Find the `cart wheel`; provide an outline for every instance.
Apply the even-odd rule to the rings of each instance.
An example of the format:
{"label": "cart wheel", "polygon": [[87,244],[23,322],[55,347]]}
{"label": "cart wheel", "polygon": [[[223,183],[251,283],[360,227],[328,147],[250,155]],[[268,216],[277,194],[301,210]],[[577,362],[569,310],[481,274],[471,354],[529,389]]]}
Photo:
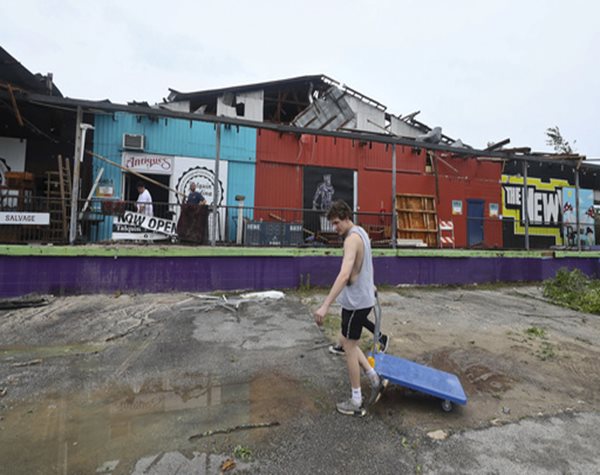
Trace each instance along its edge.
{"label": "cart wheel", "polygon": [[448,400],[443,400],[441,404],[442,410],[445,412],[451,412],[453,408],[452,402]]}

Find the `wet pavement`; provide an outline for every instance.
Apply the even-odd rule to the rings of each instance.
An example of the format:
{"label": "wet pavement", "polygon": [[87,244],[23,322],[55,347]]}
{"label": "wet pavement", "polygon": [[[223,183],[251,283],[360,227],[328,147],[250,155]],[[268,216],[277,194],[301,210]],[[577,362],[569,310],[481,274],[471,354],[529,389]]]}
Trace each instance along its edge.
{"label": "wet pavement", "polygon": [[[314,325],[310,312],[322,297],[322,292],[293,293],[282,300],[249,301],[236,308],[206,305],[194,294],[98,295],[57,298],[47,306],[0,311],[0,474],[91,474],[339,473],[593,473],[600,464],[600,372],[597,368],[600,318],[548,305],[535,287],[482,289],[392,289],[382,292],[385,331],[392,336],[389,352],[459,374],[470,402],[448,414],[441,411],[437,400],[397,387],[390,387],[365,418],[344,417],[334,411],[335,402],[349,395],[344,359],[328,354],[327,346],[335,336],[338,319],[332,315],[321,330]],[[444,440],[433,440],[427,433],[443,429]],[[529,328],[541,329],[539,338],[530,336]]]}

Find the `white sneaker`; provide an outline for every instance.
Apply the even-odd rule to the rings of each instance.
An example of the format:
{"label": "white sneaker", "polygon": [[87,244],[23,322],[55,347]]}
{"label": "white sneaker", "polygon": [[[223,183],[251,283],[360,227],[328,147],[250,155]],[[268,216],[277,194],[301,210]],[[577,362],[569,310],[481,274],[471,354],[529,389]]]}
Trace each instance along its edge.
{"label": "white sneaker", "polygon": [[339,413],[346,415],[350,415],[354,416],[361,417],[365,416],[367,412],[366,411],[362,404],[356,404],[352,398],[339,403],[337,403],[336,408]]}

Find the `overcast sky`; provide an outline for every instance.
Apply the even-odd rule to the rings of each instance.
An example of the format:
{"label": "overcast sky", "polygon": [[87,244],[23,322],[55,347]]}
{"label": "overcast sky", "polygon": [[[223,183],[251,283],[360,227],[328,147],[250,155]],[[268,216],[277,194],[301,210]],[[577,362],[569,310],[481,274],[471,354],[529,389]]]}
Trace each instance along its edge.
{"label": "overcast sky", "polygon": [[1,3],[0,44],[32,72],[53,72],[55,82],[65,96],[88,99],[106,99],[123,103],[131,100],[157,102],[168,95],[168,87],[185,92],[312,74],[324,73],[385,104],[393,114],[406,114],[420,109],[420,120],[431,126],[441,126],[444,133],[479,148],[508,137],[512,146],[530,146],[539,151],[551,150],[545,143],[545,128],[558,125],[565,138],[575,142],[577,152],[600,158],[600,3],[589,0],[391,1],[252,1],[236,2],[168,1],[22,1]]}

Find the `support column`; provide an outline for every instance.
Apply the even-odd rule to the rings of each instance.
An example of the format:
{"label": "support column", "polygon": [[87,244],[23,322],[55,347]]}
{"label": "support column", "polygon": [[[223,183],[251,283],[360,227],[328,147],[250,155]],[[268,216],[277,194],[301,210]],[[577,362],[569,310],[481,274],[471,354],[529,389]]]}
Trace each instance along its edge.
{"label": "support column", "polygon": [[73,159],[73,180],[71,192],[71,205],[70,216],[69,239],[69,243],[73,245],[76,239],[78,208],[78,202],[80,186],[81,155],[84,145],[82,141],[83,132],[81,127],[83,114],[81,106],[78,106],[76,116],[75,145]]}
{"label": "support column", "polygon": [[391,225],[392,243],[392,248],[396,250],[397,244],[397,212],[395,204],[397,189],[396,191],[397,186],[396,181],[397,177],[396,156],[396,144],[392,144],[392,221]]}
{"label": "support column", "polygon": [[212,215],[213,223],[211,235],[211,246],[216,246],[216,242],[217,226],[219,226],[220,220],[218,214],[219,192],[220,194],[219,179],[220,149],[221,141],[221,124],[216,122],[216,148],[215,171],[215,176],[213,196]]}
{"label": "support column", "polygon": [[525,249],[528,250],[530,249],[529,234],[529,221],[528,198],[528,189],[527,185],[528,171],[528,163],[524,159],[523,164],[523,206],[524,221],[525,231]]}

